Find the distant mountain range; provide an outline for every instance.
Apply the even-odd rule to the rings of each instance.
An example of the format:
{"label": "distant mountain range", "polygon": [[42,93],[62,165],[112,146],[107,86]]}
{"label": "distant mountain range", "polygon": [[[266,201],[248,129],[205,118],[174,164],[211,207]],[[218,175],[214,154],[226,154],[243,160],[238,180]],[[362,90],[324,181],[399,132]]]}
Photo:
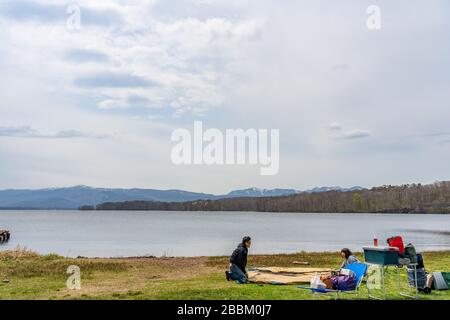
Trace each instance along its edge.
{"label": "distant mountain range", "polygon": [[179,202],[199,200],[215,200],[225,198],[250,197],[265,197],[309,193],[324,192],[333,190],[340,191],[351,191],[364,189],[362,187],[356,186],[351,188],[331,187],[319,187],[304,191],[300,191],[293,189],[267,189],[251,188],[232,191],[224,195],[218,195],[203,193],[198,193],[179,190],[170,190],[140,189],[96,188],[85,186],[74,186],[65,188],[52,188],[32,190],[33,189],[18,189],[0,190],[0,209],[76,209],[84,205],[95,205],[107,202],[117,202],[141,200],[146,201],[175,202]]}
{"label": "distant mountain range", "polygon": [[273,189],[269,189],[251,188],[239,190],[232,191],[228,194],[215,197],[221,198],[244,197],[265,197],[276,196],[289,195],[303,193],[311,193],[333,191],[343,191],[341,192],[361,190],[365,188],[359,186],[355,186],[350,188],[345,188],[337,186],[332,187],[316,187],[312,189],[302,191],[293,189],[279,189],[277,188]]}

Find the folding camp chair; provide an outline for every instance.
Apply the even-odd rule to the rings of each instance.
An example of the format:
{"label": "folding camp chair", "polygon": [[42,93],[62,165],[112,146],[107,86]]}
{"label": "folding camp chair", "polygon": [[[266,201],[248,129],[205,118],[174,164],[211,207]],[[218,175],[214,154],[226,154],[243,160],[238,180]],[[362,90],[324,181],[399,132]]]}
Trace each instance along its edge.
{"label": "folding camp chair", "polygon": [[351,290],[338,290],[326,289],[314,288],[302,286],[297,286],[297,288],[311,290],[314,300],[317,294],[322,294],[324,295],[333,294],[335,300],[339,299],[341,293],[356,294],[359,298],[359,289],[363,279],[366,274],[367,270],[367,265],[364,263],[355,263],[348,265],[345,269],[351,270],[355,274],[356,280],[356,285],[355,289]]}

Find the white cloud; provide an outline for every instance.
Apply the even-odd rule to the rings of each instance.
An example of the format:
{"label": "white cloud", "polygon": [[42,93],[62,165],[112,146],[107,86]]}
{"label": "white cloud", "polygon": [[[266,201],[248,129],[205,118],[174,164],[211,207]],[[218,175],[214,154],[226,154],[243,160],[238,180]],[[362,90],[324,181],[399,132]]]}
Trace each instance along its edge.
{"label": "white cloud", "polygon": [[78,138],[105,138],[107,135],[99,135],[91,134],[74,130],[70,130],[66,129],[59,131],[51,133],[45,133],[37,130],[28,126],[18,126],[16,127],[0,127],[0,137],[5,137],[28,138],[53,139]]}
{"label": "white cloud", "polygon": [[98,108],[101,109],[107,110],[110,109],[116,109],[129,108],[130,106],[127,102],[122,100],[116,99],[105,99],[107,100],[103,100],[98,103],[97,104]]}
{"label": "white cloud", "polygon": [[370,132],[365,130],[353,130],[346,132],[342,135],[337,138],[341,139],[356,139],[365,138],[370,136]]}
{"label": "white cloud", "polygon": [[340,123],[334,122],[328,126],[328,130],[330,131],[332,137],[339,140],[344,139],[344,140],[348,140],[366,138],[370,136],[372,134],[367,130],[356,129],[344,131],[343,132],[344,128]]}
{"label": "white cloud", "polygon": [[337,123],[338,122],[334,122],[330,124],[328,128],[330,129],[328,130],[334,130],[332,131],[336,130],[337,131],[342,129],[342,128],[341,124]]}
{"label": "white cloud", "polygon": [[[117,20],[113,29],[109,25],[83,24],[80,32],[73,32],[67,29],[64,22],[66,15],[55,2],[42,1],[37,5],[21,1],[8,3],[13,9],[3,18],[10,28],[3,31],[5,37],[20,40],[9,50],[17,62],[21,61],[25,64],[33,63],[42,70],[46,70],[46,78],[51,78],[47,82],[58,85],[59,89],[97,99],[96,104],[101,108],[133,107],[127,101],[129,97],[139,94],[147,100],[146,108],[170,108],[177,112],[189,113],[221,106],[224,102],[223,81],[227,76],[226,64],[240,57],[235,55],[242,42],[253,40],[260,30],[262,22],[256,19],[241,19],[233,21],[228,19],[215,17],[203,20],[194,18],[182,18],[171,21],[159,21],[157,17],[151,16],[151,8],[153,1],[147,3],[137,2],[125,5],[121,2],[104,2],[102,6],[85,0],[80,3],[82,18],[85,12],[103,12],[106,17]],[[44,17],[50,13],[55,19],[31,19],[35,16]],[[15,12],[20,8],[30,8],[19,16]],[[142,15],[147,9],[150,15],[146,20]],[[160,83],[160,87],[146,88]],[[30,74],[36,78],[41,74]],[[139,86],[147,90],[138,90]],[[124,18],[128,23],[121,23]],[[63,12],[61,17],[56,13]]]}
{"label": "white cloud", "polygon": [[[442,0],[428,4],[412,0],[406,7],[393,2],[385,3],[382,9],[388,14],[380,32],[369,32],[365,26],[366,6],[357,0],[344,4],[331,1],[318,3],[228,0],[188,1],[181,0],[121,1],[77,1],[86,17],[79,32],[66,29],[66,5],[57,0],[6,1],[17,9],[0,11],[0,107],[2,128],[19,128],[23,123],[36,130],[38,135],[56,135],[67,130],[98,135],[115,132],[109,139],[20,139],[3,135],[0,150],[5,163],[0,180],[4,186],[24,186],[32,180],[21,174],[27,172],[44,186],[51,184],[87,184],[124,186],[175,187],[204,191],[204,184],[218,193],[242,186],[307,188],[316,185],[365,185],[441,179],[450,158],[445,138],[437,138],[430,144],[417,137],[417,133],[446,131],[450,115],[449,75],[446,66],[450,65],[450,45],[441,39],[447,38],[450,23],[446,15],[450,6]],[[249,168],[173,168],[169,163],[170,131],[173,127],[187,126],[200,116],[207,126],[222,128],[280,128],[281,147],[280,174],[263,180]],[[355,174],[354,158],[371,173]],[[85,171],[90,167],[102,167],[94,172]],[[37,155],[37,150],[46,150],[45,155]],[[346,143],[336,143],[336,139],[345,139]],[[125,166],[132,169],[120,171]]]}

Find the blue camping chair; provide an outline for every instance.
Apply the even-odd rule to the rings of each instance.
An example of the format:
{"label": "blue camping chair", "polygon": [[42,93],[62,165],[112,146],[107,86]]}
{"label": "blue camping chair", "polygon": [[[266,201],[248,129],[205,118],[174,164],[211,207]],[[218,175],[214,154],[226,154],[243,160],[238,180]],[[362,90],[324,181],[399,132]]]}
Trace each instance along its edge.
{"label": "blue camping chair", "polygon": [[367,265],[364,263],[355,263],[348,265],[345,269],[351,270],[355,274],[356,280],[356,286],[354,290],[343,290],[321,289],[302,286],[297,286],[297,288],[310,290],[313,295],[314,300],[317,294],[321,294],[325,295],[332,294],[334,295],[334,299],[336,300],[340,297],[340,293],[345,293],[356,294],[359,298],[359,289],[363,279],[366,274],[367,270]]}

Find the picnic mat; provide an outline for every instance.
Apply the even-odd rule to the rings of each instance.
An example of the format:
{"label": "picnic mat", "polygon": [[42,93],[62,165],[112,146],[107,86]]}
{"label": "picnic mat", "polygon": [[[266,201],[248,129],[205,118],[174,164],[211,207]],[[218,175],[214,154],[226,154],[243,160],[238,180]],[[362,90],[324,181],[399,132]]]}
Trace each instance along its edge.
{"label": "picnic mat", "polygon": [[275,273],[279,273],[298,274],[305,274],[327,272],[331,272],[331,268],[322,268],[302,267],[255,267],[248,270],[255,271],[266,272]]}
{"label": "picnic mat", "polygon": [[330,273],[331,269],[323,268],[293,268],[271,267],[263,267],[259,268],[254,268],[253,271],[248,271],[248,278],[249,282],[255,283],[266,284],[281,284],[288,285],[301,284],[310,283],[311,277],[317,273],[319,275],[326,275]]}

